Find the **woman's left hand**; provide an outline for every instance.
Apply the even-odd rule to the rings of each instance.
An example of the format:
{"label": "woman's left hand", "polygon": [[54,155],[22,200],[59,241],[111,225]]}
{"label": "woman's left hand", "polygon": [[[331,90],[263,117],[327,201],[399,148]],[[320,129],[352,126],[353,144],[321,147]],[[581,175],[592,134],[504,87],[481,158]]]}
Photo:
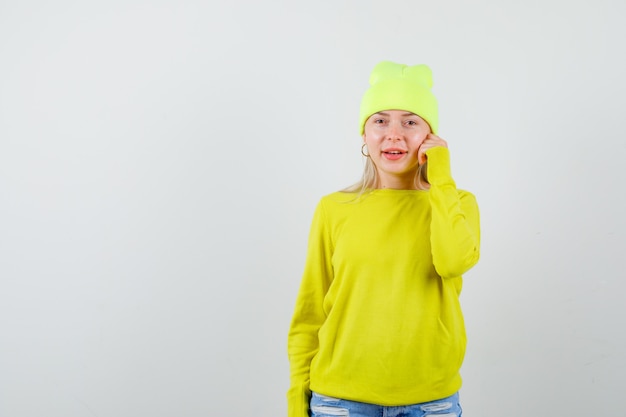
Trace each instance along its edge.
{"label": "woman's left hand", "polygon": [[434,134],[429,133],[425,140],[423,141],[418,150],[418,160],[419,164],[423,165],[427,162],[427,158],[426,151],[434,147],[441,146],[447,148],[448,146],[447,142],[441,138]]}

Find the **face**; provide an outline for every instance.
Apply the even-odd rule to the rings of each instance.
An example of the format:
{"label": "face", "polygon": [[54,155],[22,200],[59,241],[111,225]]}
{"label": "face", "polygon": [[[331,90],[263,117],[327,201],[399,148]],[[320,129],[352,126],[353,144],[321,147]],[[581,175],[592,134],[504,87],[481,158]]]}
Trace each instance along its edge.
{"label": "face", "polygon": [[387,110],[376,113],[369,117],[365,124],[363,139],[370,157],[376,168],[379,179],[379,188],[397,188],[410,189],[414,188],[414,183],[419,165],[418,160],[418,152],[419,148],[430,132],[430,127],[427,122],[420,117],[412,113],[398,110]]}

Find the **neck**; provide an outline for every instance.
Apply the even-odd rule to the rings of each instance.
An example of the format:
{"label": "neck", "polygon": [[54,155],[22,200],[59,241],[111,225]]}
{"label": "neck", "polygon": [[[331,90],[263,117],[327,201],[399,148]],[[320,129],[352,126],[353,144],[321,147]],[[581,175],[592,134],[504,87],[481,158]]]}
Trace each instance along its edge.
{"label": "neck", "polygon": [[381,189],[387,189],[408,190],[414,190],[418,188],[415,185],[411,183],[407,183],[399,181],[379,181],[379,182],[376,187],[376,188]]}

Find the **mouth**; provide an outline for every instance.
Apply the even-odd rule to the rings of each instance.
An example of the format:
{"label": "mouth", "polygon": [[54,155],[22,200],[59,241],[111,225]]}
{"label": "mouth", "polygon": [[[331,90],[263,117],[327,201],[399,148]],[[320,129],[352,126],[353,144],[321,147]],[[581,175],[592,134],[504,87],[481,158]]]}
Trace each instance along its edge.
{"label": "mouth", "polygon": [[390,161],[396,161],[400,160],[404,158],[404,155],[408,153],[409,152],[401,149],[385,149],[387,150],[382,150],[382,157],[387,160]]}

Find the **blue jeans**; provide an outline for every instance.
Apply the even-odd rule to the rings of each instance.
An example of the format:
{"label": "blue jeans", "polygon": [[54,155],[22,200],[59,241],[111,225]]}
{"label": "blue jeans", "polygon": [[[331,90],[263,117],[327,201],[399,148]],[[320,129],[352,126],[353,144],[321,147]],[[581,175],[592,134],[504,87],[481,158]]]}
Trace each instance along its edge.
{"label": "blue jeans", "polygon": [[445,417],[462,417],[462,410],[459,403],[459,394],[457,393],[449,397],[434,401],[404,406],[382,406],[371,404],[344,400],[326,396],[313,392],[310,402],[310,413],[311,417],[338,417],[343,416],[348,417],[424,417],[428,416]]}

